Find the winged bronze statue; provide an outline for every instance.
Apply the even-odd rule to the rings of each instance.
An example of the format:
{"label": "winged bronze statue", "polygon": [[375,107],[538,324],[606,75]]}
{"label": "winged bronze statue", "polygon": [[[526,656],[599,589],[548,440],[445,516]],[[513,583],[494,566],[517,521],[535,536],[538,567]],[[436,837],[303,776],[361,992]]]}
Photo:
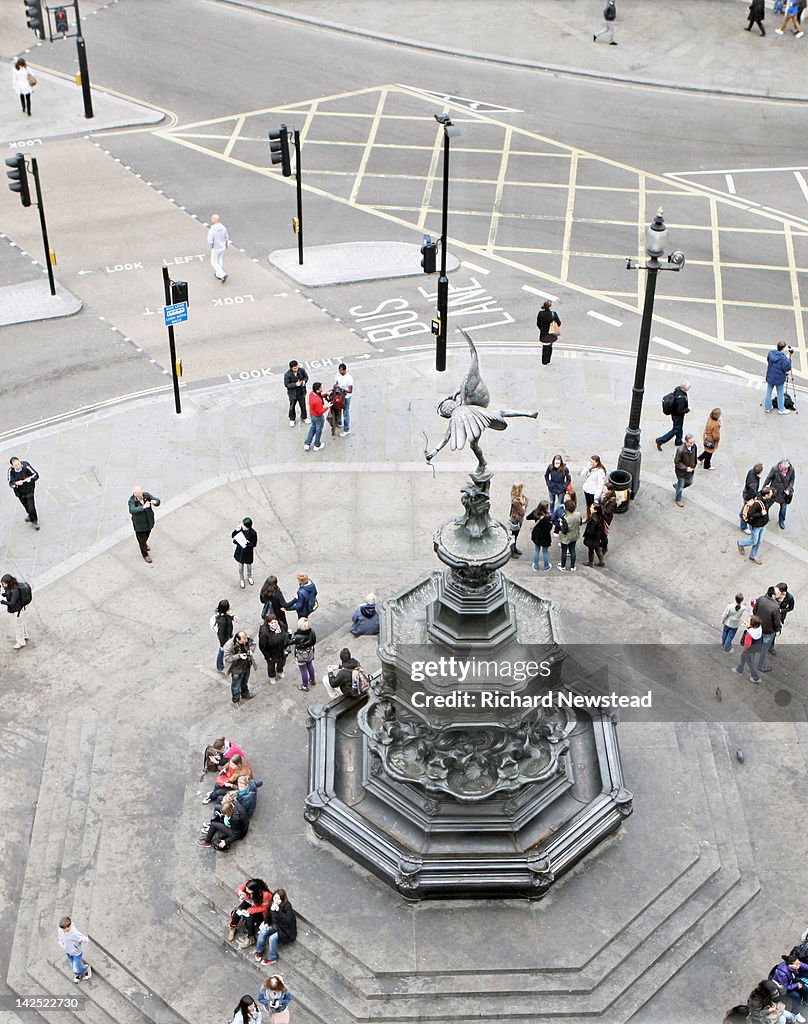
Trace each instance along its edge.
{"label": "winged bronze statue", "polygon": [[449,443],[452,451],[461,450],[468,444],[478,461],[476,475],[482,476],[485,472],[487,464],[480,446],[480,440],[485,429],[489,428],[499,431],[506,430],[508,418],[523,417],[537,419],[538,411],[532,413],[510,410],[489,411],[488,407],[490,402],[490,392],[480,376],[479,360],[475,346],[467,332],[461,329],[460,332],[467,341],[471,355],[471,365],[459,388],[453,395],[442,400],[438,405],[437,410],[440,416],[450,421],[443,441],[435,448],[424,453],[427,462],[431,463],[432,459]]}

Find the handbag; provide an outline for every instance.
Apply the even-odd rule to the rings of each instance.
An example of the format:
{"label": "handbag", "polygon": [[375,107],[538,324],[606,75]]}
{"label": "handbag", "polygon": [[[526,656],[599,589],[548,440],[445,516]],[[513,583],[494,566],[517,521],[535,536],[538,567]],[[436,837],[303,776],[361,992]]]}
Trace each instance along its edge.
{"label": "handbag", "polygon": [[27,81],[30,87],[35,87],[37,84],[37,80],[34,75],[29,72],[27,75]]}
{"label": "handbag", "polygon": [[554,320],[549,325],[548,329],[548,333],[556,337],[560,337],[561,331],[560,325]]}
{"label": "handbag", "polygon": [[279,1011],[271,1013],[271,1020],[272,1024],[290,1024],[290,1011],[288,1005],[287,1007]]}
{"label": "handbag", "polygon": [[714,441],[706,437],[703,441],[703,448],[707,450],[714,450],[716,446]]}

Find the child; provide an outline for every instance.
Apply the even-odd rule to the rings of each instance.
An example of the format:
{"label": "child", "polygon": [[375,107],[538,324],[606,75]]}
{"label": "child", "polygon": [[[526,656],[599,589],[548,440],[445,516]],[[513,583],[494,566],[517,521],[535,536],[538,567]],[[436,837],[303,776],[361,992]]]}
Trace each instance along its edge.
{"label": "child", "polygon": [[64,916],[59,923],[58,941],[64,951],[74,973],[74,982],[78,983],[83,980],[89,980],[92,976],[91,967],[83,962],[81,945],[89,941],[88,936],[79,932],[73,925],[70,916]]}
{"label": "child", "polygon": [[721,621],[723,629],[721,645],[723,649],[728,652],[731,650],[733,640],[742,621],[744,612],[743,607],[744,595],[740,593],[736,593],[734,603],[728,604],[722,616]]}
{"label": "child", "polygon": [[748,663],[750,669],[750,675],[753,683],[760,683],[759,669],[755,665],[755,655],[760,653],[762,646],[762,627],[760,618],[753,614],[749,620],[749,624],[746,630],[746,639],[741,641],[741,658],[737,667],[733,671],[743,676],[745,667]]}

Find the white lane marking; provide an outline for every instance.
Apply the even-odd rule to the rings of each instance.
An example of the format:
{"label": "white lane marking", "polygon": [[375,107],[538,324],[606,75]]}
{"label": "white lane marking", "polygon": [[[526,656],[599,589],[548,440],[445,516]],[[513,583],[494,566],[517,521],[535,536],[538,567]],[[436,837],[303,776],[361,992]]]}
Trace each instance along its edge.
{"label": "white lane marking", "polygon": [[794,176],[807,202],[808,200],[808,184],[805,179],[803,175],[798,171],[794,171]]}
{"label": "white lane marking", "polygon": [[522,290],[546,299],[556,302],[558,297],[542,291],[532,286],[526,285],[522,286]]}
{"label": "white lane marking", "polygon": [[658,336],[654,336],[651,340],[659,344],[681,353],[688,356],[691,352],[691,349],[685,347]]}
{"label": "white lane marking", "polygon": [[725,174],[725,179],[727,186],[727,190],[732,196],[737,194],[732,174]]}
{"label": "white lane marking", "polygon": [[462,261],[461,264],[464,267],[485,275],[489,274],[490,270],[480,267],[475,264],[468,261]]}
{"label": "white lane marking", "polygon": [[622,327],[624,323],[611,317],[610,317],[593,310],[588,310],[587,315],[615,327]]}
{"label": "white lane marking", "polygon": [[797,167],[772,167],[750,168],[736,168],[696,171],[666,172],[665,177],[674,177],[678,175],[692,177],[692,176],[738,174],[747,174],[767,172],[803,170],[808,170],[807,166],[799,166]]}

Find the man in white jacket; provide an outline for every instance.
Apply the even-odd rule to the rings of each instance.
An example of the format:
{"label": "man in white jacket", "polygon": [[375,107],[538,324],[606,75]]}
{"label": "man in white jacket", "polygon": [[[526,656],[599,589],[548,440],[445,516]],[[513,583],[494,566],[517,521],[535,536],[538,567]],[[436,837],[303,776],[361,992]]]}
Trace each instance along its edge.
{"label": "man in white jacket", "polygon": [[215,213],[211,215],[211,225],[207,236],[208,244],[211,249],[211,264],[216,278],[224,283],[228,276],[223,267],[223,257],[226,249],[229,244],[229,236],[225,225],[221,223],[219,215]]}

